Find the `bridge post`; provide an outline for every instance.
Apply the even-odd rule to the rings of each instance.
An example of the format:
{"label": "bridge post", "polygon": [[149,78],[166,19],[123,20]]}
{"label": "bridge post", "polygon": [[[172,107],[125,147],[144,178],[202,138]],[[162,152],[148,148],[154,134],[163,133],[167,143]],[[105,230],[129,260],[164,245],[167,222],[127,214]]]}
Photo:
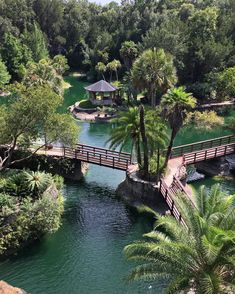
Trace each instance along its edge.
{"label": "bridge post", "polygon": [[115,157],[113,155],[113,169],[115,166]]}
{"label": "bridge post", "polygon": [[100,166],[101,164],[101,153],[100,155]]}

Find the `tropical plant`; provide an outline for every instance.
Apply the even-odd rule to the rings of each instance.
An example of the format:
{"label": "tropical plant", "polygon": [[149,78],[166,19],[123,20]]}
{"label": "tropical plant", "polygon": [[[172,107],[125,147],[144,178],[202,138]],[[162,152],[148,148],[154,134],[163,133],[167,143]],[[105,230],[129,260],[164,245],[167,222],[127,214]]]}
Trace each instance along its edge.
{"label": "tropical plant", "polygon": [[139,111],[138,107],[132,107],[127,110],[128,111],[120,112],[118,117],[112,120],[112,124],[113,123],[118,125],[113,129],[112,130],[110,138],[106,143],[110,143],[110,148],[114,148],[114,149],[120,146],[121,149],[131,141],[132,146],[131,147],[131,153],[132,155],[134,149],[135,149],[137,156],[137,161],[140,166],[142,162],[141,157],[141,141],[140,128]]}
{"label": "tropical plant", "polygon": [[137,89],[142,90],[147,90],[148,99],[152,106],[155,106],[157,102],[156,96],[160,97],[163,94],[176,83],[177,80],[175,68],[173,64],[173,60],[172,56],[167,53],[162,49],[149,49],[143,52],[136,60],[133,65],[132,72],[133,82]]}
{"label": "tropical plant", "polygon": [[125,41],[122,45],[120,50],[120,54],[123,60],[125,65],[128,70],[130,69],[133,63],[133,62],[138,55],[138,49],[137,44],[136,44],[132,41]]}
{"label": "tropical plant", "polygon": [[104,81],[105,79],[104,73],[105,73],[107,69],[106,65],[102,62],[98,62],[96,66],[96,70],[102,75],[103,79]]}
{"label": "tropical plant", "polygon": [[107,68],[110,72],[110,81],[112,81],[112,74],[114,71],[116,75],[116,79],[118,82],[118,69],[121,68],[121,64],[119,60],[114,59],[113,61],[112,61],[107,64]]}
{"label": "tropical plant", "polygon": [[203,186],[196,197],[196,208],[193,207],[191,201],[184,197],[180,197],[177,202],[183,218],[188,227],[179,224],[177,220],[170,215],[162,216],[148,208],[147,210],[155,215],[157,219],[154,225],[154,231],[144,235],[149,240],[136,242],[125,247],[124,252],[129,260],[144,262],[135,268],[130,276],[130,280],[138,280],[142,279],[150,281],[155,281],[160,279],[165,281],[165,293],[188,293],[190,290],[193,293],[234,293],[235,287],[235,252],[234,248],[235,236],[235,217],[234,196],[229,197],[224,195],[221,191],[219,186],[215,186],[208,192]]}
{"label": "tropical plant", "polygon": [[42,195],[53,181],[51,175],[44,172],[36,171],[37,172],[32,171],[28,172],[29,171],[24,171],[24,174],[23,172],[22,177],[24,181],[26,186],[30,193],[33,197],[39,197],[39,195]]}
{"label": "tropical plant", "polygon": [[214,128],[219,126],[223,126],[224,122],[224,118],[220,116],[214,111],[205,111],[201,112],[199,111],[195,111],[193,112],[189,112],[186,117],[184,125],[192,124],[196,129],[210,130]]}
{"label": "tropical plant", "polygon": [[196,103],[196,99],[192,97],[192,94],[185,91],[185,87],[181,86],[181,87],[171,89],[162,97],[161,101],[161,105],[163,116],[169,124],[171,131],[171,135],[169,144],[166,155],[165,166],[166,166],[169,159],[175,138],[177,134],[183,125],[184,121],[186,117],[186,111],[195,107]]}

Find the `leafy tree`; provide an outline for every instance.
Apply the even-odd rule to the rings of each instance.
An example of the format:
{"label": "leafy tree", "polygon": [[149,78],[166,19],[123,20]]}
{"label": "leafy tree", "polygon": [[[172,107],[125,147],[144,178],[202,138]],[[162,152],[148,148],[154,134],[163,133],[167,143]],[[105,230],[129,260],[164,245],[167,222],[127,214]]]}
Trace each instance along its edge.
{"label": "leafy tree", "polygon": [[34,22],[32,26],[31,30],[25,30],[25,31],[22,37],[23,43],[30,49],[32,53],[32,57],[35,62],[39,62],[42,59],[44,59],[48,57],[48,52],[44,34],[43,33],[35,22]]}
{"label": "leafy tree", "polygon": [[60,54],[59,55],[55,55],[52,60],[51,63],[55,70],[56,70],[57,74],[61,76],[69,70],[68,62],[66,57]]}
{"label": "leafy tree", "polygon": [[125,41],[122,45],[120,50],[120,54],[124,62],[124,64],[129,71],[132,66],[133,62],[136,58],[138,55],[138,48],[136,44],[132,41]]}
{"label": "leafy tree", "polygon": [[234,241],[235,237],[234,228],[234,196],[228,197],[223,194],[218,186],[214,186],[208,193],[204,186],[196,196],[196,210],[192,205],[191,200],[181,197],[178,202],[183,218],[187,222],[187,227],[181,225],[171,216],[162,216],[149,209],[157,218],[152,232],[144,235],[149,240],[136,242],[130,245],[126,246],[124,251],[129,260],[139,261],[142,263],[133,270],[130,279],[135,280],[143,279],[153,281],[160,279],[165,281],[165,293],[184,293],[191,291],[198,293],[233,293],[235,286],[235,282]]}
{"label": "leafy tree", "polygon": [[164,93],[175,84],[176,80],[176,75],[172,57],[169,54],[165,53],[163,49],[157,49],[149,49],[143,52],[136,60],[133,65],[132,73],[134,85],[140,90],[147,90],[148,98],[152,106],[156,106],[156,95],[160,96]]}
{"label": "leafy tree", "polygon": [[[20,162],[27,158],[31,157],[36,152],[47,144],[59,140],[64,144],[73,145],[77,139],[77,125],[69,115],[60,115],[56,113],[58,107],[61,103],[61,98],[47,86],[36,87],[34,86],[27,88],[21,85],[16,85],[11,88],[11,95],[8,107],[2,106],[0,108],[0,120],[1,124],[0,135],[0,143],[8,146],[4,156],[0,158],[0,171],[5,169],[16,162]],[[26,156],[18,160],[13,160],[13,155],[14,151],[17,147],[28,150],[29,148],[35,140],[42,137],[46,137],[48,140],[40,145]]]}
{"label": "leafy tree", "polygon": [[2,60],[0,58],[0,89],[6,84],[10,81],[11,76],[9,74],[7,70],[7,68]]}
{"label": "leafy tree", "polygon": [[174,88],[168,91],[162,98],[161,102],[161,106],[163,111],[163,115],[169,124],[169,125],[171,129],[171,135],[169,145],[167,151],[166,156],[165,167],[167,164],[168,160],[169,160],[175,138],[177,134],[182,126],[186,117],[186,111],[189,109],[194,108],[196,104],[196,100],[193,98],[191,93],[189,93],[185,92],[185,88],[183,87],[177,87],[179,88]]}
{"label": "leafy tree", "polygon": [[27,46],[23,44],[21,40],[15,37],[11,34],[6,34],[4,40],[1,50],[2,59],[5,61],[7,67],[9,72],[12,76],[14,78],[21,78],[22,68],[24,72],[25,67],[28,62],[32,60],[32,54],[30,50]]}
{"label": "leafy tree", "polygon": [[222,72],[218,74],[217,82],[217,86],[218,96],[219,100],[224,100],[234,96],[235,94],[235,67],[231,67],[226,69]]}

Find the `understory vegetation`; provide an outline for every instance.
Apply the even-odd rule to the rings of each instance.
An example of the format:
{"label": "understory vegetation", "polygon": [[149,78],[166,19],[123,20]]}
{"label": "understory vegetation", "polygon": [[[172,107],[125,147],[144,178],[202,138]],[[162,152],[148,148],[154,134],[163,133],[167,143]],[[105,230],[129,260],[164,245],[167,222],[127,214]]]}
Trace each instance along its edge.
{"label": "understory vegetation", "polygon": [[20,249],[37,239],[41,238],[44,234],[56,232],[61,224],[61,216],[63,212],[63,198],[61,192],[63,181],[61,177],[37,171],[36,172],[26,171],[9,171],[5,173],[1,173],[0,182],[0,256],[16,253]]}

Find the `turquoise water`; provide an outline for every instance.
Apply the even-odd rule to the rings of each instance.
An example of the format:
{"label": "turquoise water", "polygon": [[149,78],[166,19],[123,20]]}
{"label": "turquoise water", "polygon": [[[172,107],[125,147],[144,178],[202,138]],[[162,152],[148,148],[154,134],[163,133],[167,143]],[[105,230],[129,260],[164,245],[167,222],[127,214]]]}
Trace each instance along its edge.
{"label": "turquoise water", "polygon": [[[60,229],[55,234],[46,236],[41,240],[15,257],[0,262],[0,278],[16,286],[21,287],[31,294],[92,294],[157,293],[162,294],[162,284],[138,283],[129,284],[124,280],[133,264],[126,261],[122,253],[123,247],[128,244],[141,238],[142,234],[151,230],[151,222],[143,216],[139,215],[133,210],[129,208],[115,196],[115,190],[120,182],[124,179],[126,173],[102,167],[90,165],[88,173],[84,176],[84,180],[79,182],[67,181],[64,188],[65,202],[65,211]],[[80,141],[84,143],[96,145],[102,147],[108,138],[112,126],[108,124],[98,124],[80,123],[81,128]],[[64,104],[62,110],[66,110],[68,106],[83,98],[84,93],[83,84],[74,77],[68,77],[73,87],[66,91]],[[177,139],[178,143],[186,143],[200,139],[200,136],[218,136],[213,133],[204,135],[200,134],[196,135],[189,129],[182,132]],[[220,181],[225,189],[235,190],[234,183],[232,179]],[[200,182],[209,186],[215,181],[210,179]],[[214,130],[218,134],[224,130]],[[199,183],[194,187],[198,188]]]}

